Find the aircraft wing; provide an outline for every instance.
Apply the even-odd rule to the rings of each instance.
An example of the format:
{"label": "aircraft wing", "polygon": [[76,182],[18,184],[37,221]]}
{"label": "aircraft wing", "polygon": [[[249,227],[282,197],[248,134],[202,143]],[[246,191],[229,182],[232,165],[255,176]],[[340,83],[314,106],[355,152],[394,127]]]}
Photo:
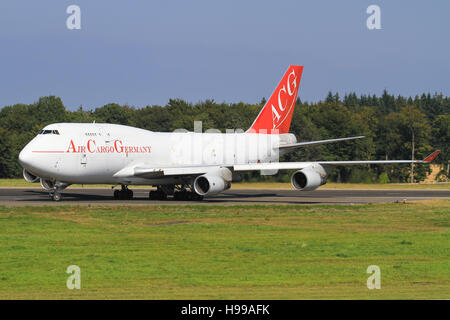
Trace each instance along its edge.
{"label": "aircraft wing", "polygon": [[158,166],[135,165],[130,167],[127,167],[117,172],[113,177],[122,178],[130,177],[157,178],[171,176],[194,176],[201,175],[214,170],[222,168],[229,168],[236,172],[260,170],[277,170],[302,169],[314,164],[318,164],[326,166],[355,165],[378,164],[400,164],[423,163],[429,163],[440,153],[439,149],[428,156],[423,160],[374,160],[352,161],[325,161],[303,162],[283,162],[261,163],[255,163],[228,165],[220,165],[216,164],[212,165],[171,166],[170,167]]}
{"label": "aircraft wing", "polygon": [[340,166],[355,165],[378,164],[400,164],[423,163],[429,163],[435,159],[440,152],[440,150],[437,150],[422,160],[374,160],[352,161],[325,161],[303,162],[284,162],[262,163],[257,163],[234,165],[233,167],[234,171],[241,171],[264,170],[275,170],[298,169],[302,169],[307,167],[313,164],[318,164],[326,166]]}
{"label": "aircraft wing", "polygon": [[290,149],[302,147],[332,143],[342,141],[358,139],[364,138],[366,136],[358,136],[354,137],[349,137],[332,139],[322,140],[303,142],[302,142],[291,144],[280,144],[278,148],[282,150],[285,149]]}
{"label": "aircraft wing", "polygon": [[133,177],[139,177],[151,179],[152,178],[157,178],[171,176],[175,176],[200,175],[206,173],[211,170],[215,168],[219,168],[221,166],[217,165],[179,166],[173,166],[167,167],[161,166],[157,166],[135,165],[136,166],[127,167],[121,170],[114,174],[114,177],[120,178]]}

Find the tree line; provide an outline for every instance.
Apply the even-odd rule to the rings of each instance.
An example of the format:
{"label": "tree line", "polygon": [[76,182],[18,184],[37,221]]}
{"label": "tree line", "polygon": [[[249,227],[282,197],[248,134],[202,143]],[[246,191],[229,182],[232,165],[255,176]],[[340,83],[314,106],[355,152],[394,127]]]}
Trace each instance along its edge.
{"label": "tree line", "polygon": [[[363,135],[367,138],[352,141],[302,148],[283,156],[282,161],[399,159],[411,159],[412,139],[414,134],[415,159],[421,159],[436,149],[440,149],[441,153],[435,161],[443,167],[437,179],[446,179],[446,167],[449,160],[450,130],[450,98],[439,94],[424,94],[411,97],[394,96],[385,90],[381,96],[348,94],[342,97],[337,93],[329,92],[324,101],[312,102],[303,102],[297,98],[290,131],[295,134],[298,141],[307,141]],[[80,107],[74,111],[67,110],[60,97],[46,96],[31,104],[18,104],[3,107],[0,111],[0,178],[20,177],[22,170],[17,160],[20,150],[46,125],[58,122],[98,122],[120,124],[133,126],[154,131],[171,131],[181,128],[193,131],[194,121],[203,121],[203,130],[211,128],[222,130],[239,128],[246,130],[257,116],[266,99],[257,104],[237,103],[218,103],[212,100],[208,100],[197,103],[190,103],[180,99],[172,99],[164,106],[153,105],[140,108],[112,103],[90,110]],[[390,165],[376,166],[367,166],[337,167],[330,175],[330,180],[342,182],[363,182],[367,183],[406,182],[410,180],[410,165]],[[284,181],[289,180],[289,174],[280,174],[275,177],[259,176],[259,172],[243,176],[245,180],[266,179]],[[415,182],[422,181],[430,170],[430,165],[415,166]]]}

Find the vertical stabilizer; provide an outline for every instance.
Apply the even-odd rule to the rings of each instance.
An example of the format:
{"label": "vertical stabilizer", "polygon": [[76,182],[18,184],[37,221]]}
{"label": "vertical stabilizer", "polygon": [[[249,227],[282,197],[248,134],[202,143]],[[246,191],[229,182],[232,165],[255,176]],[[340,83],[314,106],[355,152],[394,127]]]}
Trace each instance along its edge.
{"label": "vertical stabilizer", "polygon": [[303,66],[296,66],[290,65],[282,79],[269,99],[260,112],[252,125],[247,132],[252,133],[270,133],[276,129],[280,134],[289,132],[291,120],[297,97]]}

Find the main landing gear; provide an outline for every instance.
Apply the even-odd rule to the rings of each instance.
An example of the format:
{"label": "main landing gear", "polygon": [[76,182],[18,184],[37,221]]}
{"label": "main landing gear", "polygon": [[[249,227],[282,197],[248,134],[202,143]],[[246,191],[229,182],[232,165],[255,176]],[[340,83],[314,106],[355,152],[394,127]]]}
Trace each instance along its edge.
{"label": "main landing gear", "polygon": [[129,200],[133,199],[133,191],[129,189],[128,188],[126,185],[122,185],[121,190],[115,190],[114,193],[114,199],[119,200]]}
{"label": "main landing gear", "polygon": [[150,191],[149,194],[149,199],[152,200],[167,200],[167,196],[168,194],[167,190],[165,190],[160,186],[158,186],[156,191],[154,190]]}
{"label": "main landing gear", "polygon": [[199,195],[196,193],[192,191],[182,190],[184,191],[178,191],[174,193],[174,200],[179,201],[199,201],[203,200],[203,196]]}
{"label": "main landing gear", "polygon": [[[176,186],[174,185],[162,185],[158,186],[156,191],[154,190],[149,192],[149,200],[167,200],[168,195],[173,195],[173,200],[178,201],[199,201],[203,200],[203,196],[201,196],[196,193],[187,185]],[[188,192],[187,188],[191,189]]]}
{"label": "main landing gear", "polygon": [[[149,191],[149,200],[157,200],[161,201],[168,200],[168,196],[172,196],[171,199],[178,201],[199,201],[203,200],[203,196],[201,196],[194,192],[192,188],[188,185],[158,185],[156,190]],[[114,199],[119,200],[129,200],[133,199],[133,191],[129,189],[126,185],[122,185],[121,190],[114,190]]]}

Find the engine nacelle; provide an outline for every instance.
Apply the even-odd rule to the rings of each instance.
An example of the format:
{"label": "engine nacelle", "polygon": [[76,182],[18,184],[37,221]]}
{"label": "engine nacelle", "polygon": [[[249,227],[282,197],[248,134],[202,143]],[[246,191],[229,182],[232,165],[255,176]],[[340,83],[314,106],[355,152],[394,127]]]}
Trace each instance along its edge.
{"label": "engine nacelle", "polygon": [[72,184],[58,181],[55,182],[51,180],[40,178],[40,183],[43,189],[47,191],[59,190],[59,191],[63,190]]}
{"label": "engine nacelle", "polygon": [[196,177],[194,181],[193,186],[196,193],[203,196],[206,195],[210,195],[217,194],[225,190],[230,189],[231,183],[227,181],[223,178],[217,175],[207,174]]}
{"label": "engine nacelle", "polygon": [[25,169],[23,169],[23,176],[26,181],[30,183],[34,183],[39,181],[40,178],[34,175]]}
{"label": "engine nacelle", "polygon": [[41,178],[40,181],[40,183],[43,189],[47,191],[50,191],[54,189],[55,185],[54,181],[48,180]]}
{"label": "engine nacelle", "polygon": [[324,168],[320,164],[316,164],[301,170],[295,172],[291,177],[291,183],[293,187],[297,190],[304,191],[311,191],[316,189],[320,186],[326,183],[327,179],[327,174]]}

